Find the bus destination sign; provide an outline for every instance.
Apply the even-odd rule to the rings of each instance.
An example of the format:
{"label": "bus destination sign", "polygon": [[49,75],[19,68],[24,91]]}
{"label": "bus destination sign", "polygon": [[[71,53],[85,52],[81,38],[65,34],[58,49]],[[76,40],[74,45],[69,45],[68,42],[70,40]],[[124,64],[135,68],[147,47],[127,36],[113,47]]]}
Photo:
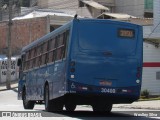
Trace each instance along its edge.
{"label": "bus destination sign", "polygon": [[119,38],[120,37],[133,38],[134,36],[134,30],[128,29],[119,29],[118,34]]}

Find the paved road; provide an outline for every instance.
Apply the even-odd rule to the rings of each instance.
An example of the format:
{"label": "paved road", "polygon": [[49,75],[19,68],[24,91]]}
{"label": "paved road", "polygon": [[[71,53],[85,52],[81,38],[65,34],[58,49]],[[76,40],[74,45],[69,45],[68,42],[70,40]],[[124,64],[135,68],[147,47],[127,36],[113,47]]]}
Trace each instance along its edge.
{"label": "paved road", "polygon": [[[124,108],[120,108],[114,107],[111,114],[101,113],[96,113],[92,112],[92,110],[90,106],[79,106],[77,107],[75,112],[69,113],[65,111],[60,113],[53,113],[45,112],[44,109],[44,105],[36,105],[34,109],[33,111],[30,111],[24,110],[22,105],[22,101],[17,100],[17,89],[12,89],[14,90],[4,91],[0,91],[0,111],[10,111],[14,111],[14,115],[13,112],[12,112],[12,116],[17,116],[19,112],[20,113],[21,113],[20,115],[22,115],[22,113],[21,114],[22,111],[27,113],[27,115],[32,115],[32,112],[34,111],[37,115],[41,116],[42,115],[47,117],[46,119],[50,119],[53,117],[54,117],[54,119],[68,120],[72,119],[77,120],[92,120],[109,119],[113,120],[120,119],[132,119],[137,120],[142,119],[140,120],[147,119],[160,119],[160,115],[159,117],[144,117],[149,113],[145,111],[150,111],[150,113],[155,113],[147,109],[136,109]],[[134,117],[137,113],[143,117]],[[39,120],[43,119],[45,118],[38,118],[38,120]],[[16,118],[11,118],[17,120],[19,120]],[[52,116],[52,117],[48,117],[46,116]],[[3,118],[2,116],[0,119],[3,119]],[[142,112],[137,112],[137,111],[141,111]],[[4,120],[6,120],[6,118],[5,117]],[[24,115],[24,112],[23,114]]]}

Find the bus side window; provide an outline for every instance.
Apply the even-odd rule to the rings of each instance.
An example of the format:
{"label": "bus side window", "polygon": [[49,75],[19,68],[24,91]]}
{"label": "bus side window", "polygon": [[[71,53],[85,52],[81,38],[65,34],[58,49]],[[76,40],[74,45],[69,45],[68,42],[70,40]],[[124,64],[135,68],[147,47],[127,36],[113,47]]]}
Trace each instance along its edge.
{"label": "bus side window", "polygon": [[63,45],[63,39],[64,41],[63,36],[64,38],[63,34],[62,34],[58,36],[57,47],[61,47],[59,46]]}
{"label": "bus side window", "polygon": [[58,47],[60,48],[57,48],[56,53],[56,60],[60,60],[61,58],[62,51],[61,53],[62,49],[62,47]]}
{"label": "bus side window", "polygon": [[67,30],[64,34],[64,45],[62,54],[63,56],[61,57],[66,58],[67,54],[67,45],[69,38],[69,30]]}
{"label": "bus side window", "polygon": [[[22,61],[22,66],[20,67],[20,69],[25,70],[25,58],[26,58],[26,54],[24,54],[22,55],[22,60],[21,61]],[[22,68],[21,67],[22,67]]]}
{"label": "bus side window", "polygon": [[42,61],[41,65],[42,65],[46,64],[46,60],[48,48],[48,42],[45,42],[42,47],[43,47],[42,53],[43,53],[42,57]]}
{"label": "bus side window", "polygon": [[28,70],[30,65],[29,61],[26,61],[26,70]]}
{"label": "bus side window", "polygon": [[30,55],[31,53],[29,61],[30,66],[29,67],[30,69],[33,68],[33,62],[34,52],[34,48],[30,50]]}
{"label": "bus side window", "polygon": [[29,51],[27,51],[26,54],[26,62],[29,58]]}
{"label": "bus side window", "polygon": [[40,63],[41,50],[42,49],[40,44],[39,46],[38,44],[37,48],[36,52],[37,50],[36,59],[35,57],[36,61],[36,65],[34,66],[39,67]]}
{"label": "bus side window", "polygon": [[56,47],[55,42],[55,38],[51,38],[53,39],[49,40],[49,45],[48,49],[49,51],[55,49],[55,45]]}
{"label": "bus side window", "polygon": [[62,58],[65,58],[66,56],[66,45],[67,41],[66,36],[67,38],[67,32],[64,32],[63,37],[63,42],[64,46],[62,50]]}
{"label": "bus side window", "polygon": [[32,61],[33,59],[32,65],[33,69],[36,65],[36,57],[37,47],[34,47],[32,54]]}
{"label": "bus side window", "polygon": [[56,39],[55,38],[53,38],[50,40],[49,41],[48,45],[49,43],[48,50],[48,57],[47,60],[48,58],[47,63],[49,63],[53,62],[54,58],[54,54],[56,43]]}
{"label": "bus side window", "polygon": [[39,61],[39,57],[36,57],[35,60],[35,66],[38,67],[39,65],[38,66]]}
{"label": "bus side window", "polygon": [[31,51],[31,59],[35,58],[34,57],[35,52],[35,48],[34,47]]}
{"label": "bus side window", "polygon": [[53,61],[53,51],[50,51],[48,54],[48,63],[54,62]]}

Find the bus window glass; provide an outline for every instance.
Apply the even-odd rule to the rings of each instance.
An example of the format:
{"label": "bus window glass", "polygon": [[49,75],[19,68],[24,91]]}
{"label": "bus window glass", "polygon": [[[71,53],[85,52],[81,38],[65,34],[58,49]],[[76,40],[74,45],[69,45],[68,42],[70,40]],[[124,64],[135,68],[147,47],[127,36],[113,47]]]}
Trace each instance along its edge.
{"label": "bus window glass", "polygon": [[39,65],[39,57],[34,58],[36,59],[36,61],[35,66],[38,67]]}
{"label": "bus window glass", "polygon": [[[79,26],[79,48],[82,50],[88,50],[93,52],[97,51],[102,52],[108,51],[112,51],[112,54],[115,56],[120,57],[124,56],[123,57],[130,55],[135,55],[136,51],[136,44],[137,42],[135,37],[128,37],[134,35],[136,35],[136,33],[132,33],[128,32],[125,31],[125,33],[121,33],[121,36],[123,35],[123,37],[118,37],[117,34],[118,30],[120,30],[116,28],[119,27],[121,28],[122,26],[119,25],[103,24],[96,23],[96,25],[93,21],[93,23],[84,23],[83,26],[86,26],[84,30],[84,28],[80,23]],[[110,37],[110,35],[112,35],[115,34],[114,36]],[[104,35],[104,30],[107,33],[105,34]],[[124,39],[124,36],[128,36],[126,37]],[[111,28],[113,29],[110,29]]]}
{"label": "bus window glass", "polygon": [[31,51],[31,58],[34,58],[35,49],[34,47]]}
{"label": "bus window glass", "polygon": [[46,55],[48,54],[43,54],[42,57],[42,61],[41,65],[47,64],[46,63]]}
{"label": "bus window glass", "polygon": [[47,50],[48,46],[48,42],[45,42],[43,45],[43,53],[46,53],[48,49]]}
{"label": "bus window glass", "polygon": [[64,42],[63,53],[62,51],[63,55],[63,58],[65,58],[67,54],[67,43],[69,39],[69,30],[67,30],[64,34]]}
{"label": "bus window glass", "polygon": [[29,63],[30,67],[29,65],[29,69],[31,69],[33,64],[33,60],[30,60]]}
{"label": "bus window glass", "polygon": [[53,62],[53,51],[51,51],[50,53],[49,51],[48,62],[49,63]]}
{"label": "bus window glass", "polygon": [[34,58],[32,64],[33,69],[34,68],[36,63],[36,58]]}
{"label": "bus window glass", "polygon": [[29,58],[29,50],[26,54],[26,62]]}
{"label": "bus window glass", "polygon": [[63,46],[63,34],[62,34],[58,36],[57,39],[57,47],[61,46],[62,44]]}
{"label": "bus window glass", "polygon": [[49,50],[55,49],[55,39],[51,39],[49,42]]}
{"label": "bus window glass", "polygon": [[40,66],[42,62],[42,55],[40,55],[39,58],[39,64],[38,65]]}
{"label": "bus window glass", "polygon": [[57,51],[56,54],[56,60],[60,60],[61,59],[62,51],[62,47],[59,48],[55,51]]}
{"label": "bus window glass", "polygon": [[37,55],[38,57],[41,53],[41,51],[42,49],[40,44],[37,48]]}
{"label": "bus window glass", "polygon": [[29,61],[25,62],[27,63],[26,66],[26,70],[28,70],[30,65]]}

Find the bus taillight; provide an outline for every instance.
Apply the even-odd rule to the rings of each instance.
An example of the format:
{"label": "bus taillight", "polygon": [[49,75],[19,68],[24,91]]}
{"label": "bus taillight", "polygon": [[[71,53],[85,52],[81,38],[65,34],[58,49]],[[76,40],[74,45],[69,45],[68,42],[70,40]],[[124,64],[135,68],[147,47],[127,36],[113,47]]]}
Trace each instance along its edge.
{"label": "bus taillight", "polygon": [[139,79],[141,76],[141,68],[139,67],[137,67],[137,72],[136,77]]}
{"label": "bus taillight", "polygon": [[71,68],[70,71],[70,72],[74,73],[72,72],[75,72],[75,68]]}
{"label": "bus taillight", "polygon": [[71,61],[70,63],[71,69],[70,67],[70,72],[74,73],[75,71],[75,67],[74,69],[75,65],[75,61]]}
{"label": "bus taillight", "polygon": [[75,61],[71,61],[70,66],[75,66]]}

